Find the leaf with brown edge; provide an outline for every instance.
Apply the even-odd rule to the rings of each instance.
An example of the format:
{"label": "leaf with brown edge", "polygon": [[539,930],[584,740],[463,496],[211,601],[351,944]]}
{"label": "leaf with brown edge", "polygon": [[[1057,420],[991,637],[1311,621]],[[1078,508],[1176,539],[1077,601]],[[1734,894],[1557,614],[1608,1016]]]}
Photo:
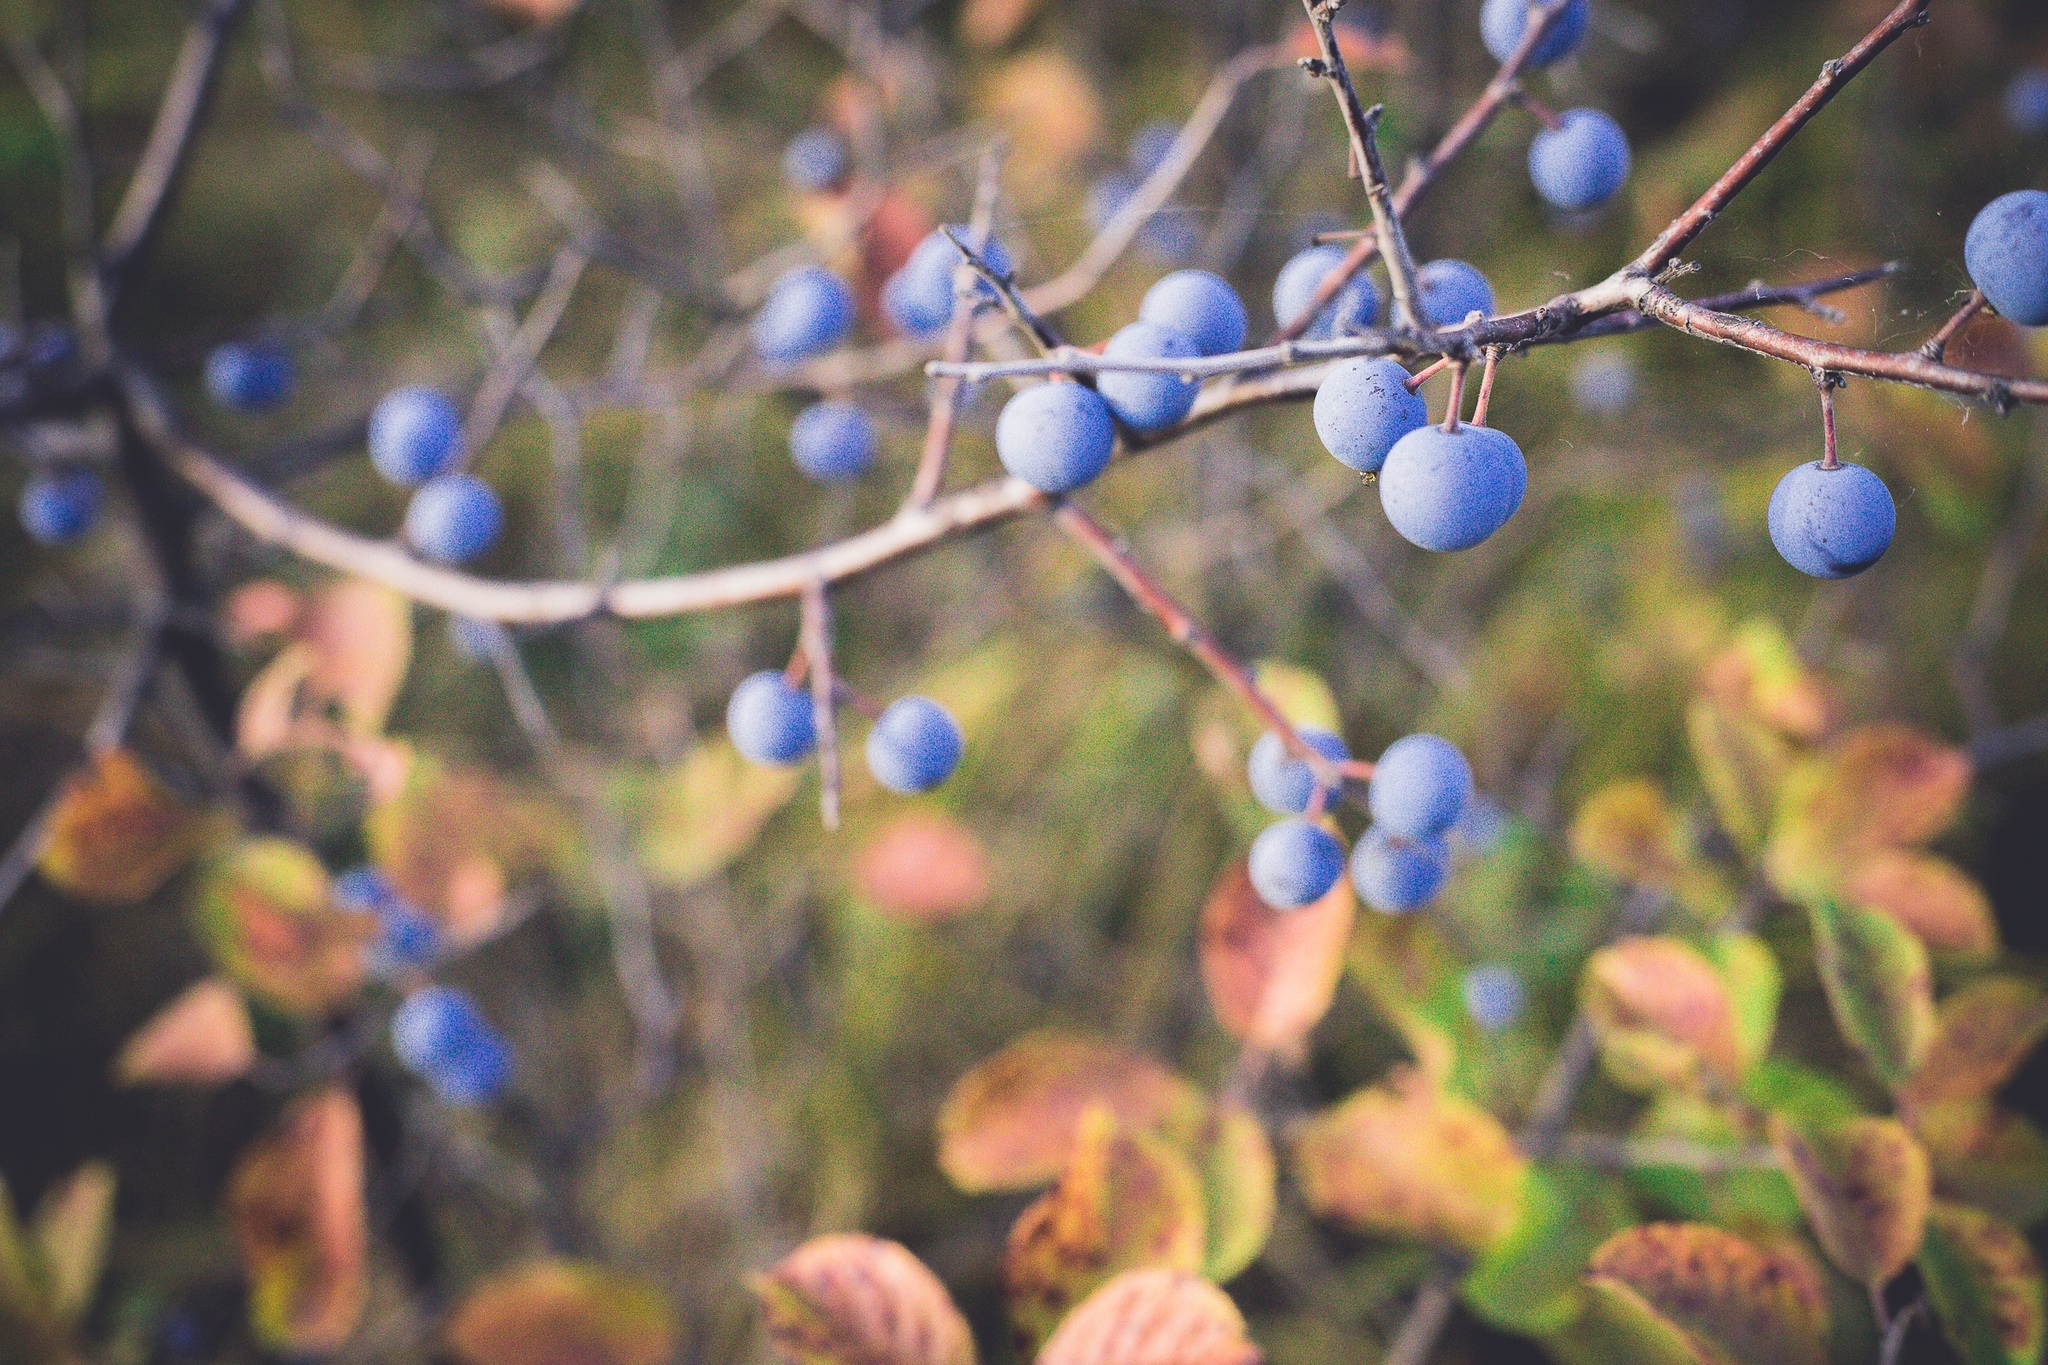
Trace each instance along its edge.
{"label": "leaf with brown edge", "polygon": [[1935,1025],[1932,972],[1926,950],[1920,940],[1886,915],[1822,898],[1809,904],[1816,963],[1832,1012],[1844,1037],[1859,1049],[1874,1074],[1894,1092],[1911,1076],[1932,1039]]}
{"label": "leaf with brown edge", "polygon": [[413,631],[410,602],[396,591],[365,579],[344,578],[326,584],[316,591],[297,621],[295,635],[311,651],[313,663],[306,680],[312,699],[336,704],[346,730],[359,734],[380,732],[404,683],[411,659]]}
{"label": "leaf with brown edge", "polygon": [[1152,1059],[1101,1040],[1046,1029],[1025,1035],[974,1067],[953,1086],[938,1115],[939,1165],[956,1186],[968,1194],[1023,1189],[1053,1181],[1065,1167],[1081,1116],[1092,1104],[1106,1105],[1124,1130],[1157,1134],[1184,1146],[1199,1129],[1209,1106],[1199,1091]]}
{"label": "leaf with brown edge", "polygon": [[1930,1212],[1926,1243],[1919,1256],[1920,1269],[1940,1324],[1965,1365],[2037,1365],[2042,1356],[2048,1309],[2044,1307],[2043,1272],[2025,1236],[2012,1226],[1976,1210],[1938,1202]]}
{"label": "leaf with brown edge", "polygon": [[1521,1213],[1528,1166],[1509,1135],[1488,1112],[1440,1090],[1414,1068],[1402,1067],[1383,1082],[1367,1088],[1303,1124],[1295,1139],[1292,1162],[1306,1202],[1317,1215],[1359,1231],[1410,1237],[1479,1253],[1511,1232]]}
{"label": "leaf with brown edge", "polygon": [[1587,1268],[1590,1282],[1626,1288],[1655,1313],[1694,1340],[1708,1360],[1746,1365],[1824,1365],[1825,1303],[1823,1287],[1808,1265],[1786,1254],[1766,1250],[1731,1233],[1709,1225],[1663,1223],[1640,1226],[1616,1234],[1594,1252]]}
{"label": "leaf with brown edge", "polygon": [[1044,1340],[1071,1308],[1106,1280],[1123,1271],[1151,1266],[1199,1271],[1206,1251],[1205,1213],[1200,1179],[1185,1157],[1158,1138],[1119,1132],[1113,1115],[1105,1106],[1092,1106],[1082,1116],[1068,1163],[1057,1185],[1024,1210],[1010,1231],[1002,1266],[1006,1305],[1022,1351]]}
{"label": "leaf with brown edge", "polygon": [[1036,1365],[1260,1365],[1263,1356],[1247,1336],[1244,1321],[1232,1300],[1208,1281],[1190,1273],[1157,1267],[1126,1272],[1098,1289],[1063,1322],[1037,1357]]}
{"label": "leaf with brown edge", "polygon": [[257,1056],[254,1035],[243,994],[231,981],[211,977],[194,984],[158,1011],[123,1045],[113,1068],[121,1083],[217,1085],[244,1075]]}
{"label": "leaf with brown edge", "polygon": [[343,1090],[330,1088],[302,1098],[288,1109],[276,1129],[242,1153],[228,1182],[228,1210],[249,1282],[249,1312],[253,1335],[270,1348],[293,1353],[322,1353],[338,1349],[354,1331],[364,1308],[367,1247],[362,1120],[354,1098]]}
{"label": "leaf with brown edge", "polygon": [[751,847],[771,817],[792,799],[802,779],[799,769],[748,764],[725,737],[706,741],[648,785],[644,797],[647,814],[639,836],[640,859],[651,877],[678,889],[690,887],[727,868]]}
{"label": "leaf with brown edge", "polygon": [[354,994],[364,980],[363,949],[376,932],[373,916],[339,909],[330,900],[328,875],[318,859],[302,845],[272,835],[242,838],[207,868],[194,908],[200,932],[224,972],[252,994],[286,1013],[313,1014],[334,1008]]}
{"label": "leaf with brown edge", "polygon": [[1271,1235],[1277,1204],[1277,1161],[1261,1119],[1240,1104],[1227,1100],[1220,1102],[1205,1125],[1195,1152],[1205,1194],[1207,1246],[1201,1272],[1218,1283],[1226,1283],[1257,1260]]}
{"label": "leaf with brown edge", "polygon": [[392,798],[373,805],[362,825],[372,857],[403,897],[435,919],[454,946],[468,946],[487,938],[500,927],[511,881],[545,868],[567,845],[569,825],[547,803],[488,771],[446,764],[425,755],[414,757],[402,789]]}
{"label": "leaf with brown edge", "polygon": [[856,1234],[832,1234],[811,1239],[766,1273],[754,1277],[750,1286],[762,1305],[768,1334],[781,1353],[797,1365],[973,1365],[976,1355],[969,1326],[936,1276],[905,1248],[894,1242]]}
{"label": "leaf with brown edge", "polygon": [[1887,914],[1919,937],[1931,951],[1971,960],[1989,958],[1999,950],[1999,934],[1990,901],[1978,883],[1953,864],[1937,856],[1901,848],[1873,851],[1846,874],[1840,885],[1840,895],[1846,902]]}
{"label": "leaf with brown edge", "polygon": [[42,1196],[30,1230],[42,1269],[44,1300],[49,1312],[62,1324],[75,1324],[92,1304],[100,1282],[112,1229],[116,1180],[113,1168],[103,1161],[88,1162]]}
{"label": "leaf with brown edge", "polygon": [[1779,787],[1792,760],[1791,745],[1758,722],[1728,710],[1709,697],[1696,698],[1687,712],[1688,735],[1697,770],[1722,828],[1742,852],[1752,857],[1761,853],[1777,801]]}
{"label": "leaf with brown edge", "polygon": [[1687,859],[1688,852],[1679,822],[1661,787],[1646,778],[1629,778],[1610,783],[1585,800],[1575,817],[1568,836],[1571,852],[1578,860],[1616,880],[1665,887],[1671,886]]}
{"label": "leaf with brown edge", "polygon": [[1580,1004],[1599,1044],[1604,1068],[1619,1085],[1641,1091],[1690,1082],[1702,1067],[1728,1082],[1739,1080],[1743,1070],[1743,1053],[1728,983],[1705,956],[1684,942],[1670,936],[1631,936],[1598,951],[1588,962],[1581,979]]}
{"label": "leaf with brown edge", "polygon": [[1355,918],[1355,901],[1348,879],[1340,878],[1328,894],[1312,904],[1286,912],[1272,910],[1253,890],[1245,863],[1238,862],[1226,869],[1211,891],[1201,915],[1200,966],[1211,1007],[1222,1027],[1236,1039],[1287,1056],[1297,1055],[1334,1000]]}
{"label": "leaf with brown edge", "polygon": [[2025,1227],[2048,1213],[2048,1139],[2026,1118],[1985,1098],[1950,1101],[1909,1112],[1908,1118],[1933,1162],[1937,1195],[1944,1199],[1969,1204]]}
{"label": "leaf with brown edge", "polygon": [[1578,1315],[1565,1325],[1545,1333],[1541,1339],[1548,1352],[1563,1365],[1724,1365],[1724,1358],[1656,1312],[1640,1294],[1625,1285],[1608,1280],[1589,1280],[1585,1285],[1585,1299]]}
{"label": "leaf with brown edge", "polygon": [[1826,1128],[1806,1128],[1773,1114],[1770,1123],[1770,1137],[1822,1249],[1844,1274],[1864,1285],[1884,1285],[1900,1272],[1919,1250],[1932,1194],[1932,1170],[1926,1153],[1903,1124],[1888,1118],[1860,1117]]}
{"label": "leaf with brown edge", "polygon": [[1794,898],[1826,893],[1840,876],[1856,867],[1872,851],[1897,845],[1922,843],[1944,829],[1956,816],[1973,776],[1966,754],[1908,726],[1886,723],[1857,728],[1788,772],[1781,793],[1766,861],[1766,870],[1779,890]]}
{"label": "leaf with brown edge", "polygon": [[222,829],[223,820],[174,796],[127,749],[113,748],[102,753],[68,783],[52,814],[38,868],[44,878],[67,894],[87,901],[113,903],[141,900],[157,890]]}
{"label": "leaf with brown edge", "polygon": [[2048,1032],[2048,991],[2033,983],[2012,976],[1988,976],[1952,993],[1938,1005],[1933,1039],[1899,1097],[1902,1106],[1913,1108],[1990,1095],[2009,1079]]}
{"label": "leaf with brown edge", "polygon": [[464,1365],[660,1365],[674,1358],[678,1332],[670,1309],[655,1290],[595,1264],[549,1259],[494,1274],[472,1289],[451,1313],[442,1331],[450,1354]]}

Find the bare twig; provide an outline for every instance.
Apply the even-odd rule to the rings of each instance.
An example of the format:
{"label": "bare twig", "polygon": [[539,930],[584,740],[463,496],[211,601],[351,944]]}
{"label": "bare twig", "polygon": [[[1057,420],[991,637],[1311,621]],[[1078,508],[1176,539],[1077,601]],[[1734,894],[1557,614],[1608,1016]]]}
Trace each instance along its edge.
{"label": "bare twig", "polygon": [[1930,360],[1939,362],[1945,358],[1946,348],[1963,328],[1987,306],[1988,301],[1981,290],[1972,290],[1968,298],[1938,329],[1920,348],[1920,353]]}
{"label": "bare twig", "polygon": [[93,367],[104,365],[112,354],[107,325],[110,304],[95,241],[93,170],[80,114],[70,89],[35,44],[19,36],[8,39],[9,56],[56,138],[60,149],[61,223],[67,258],[67,275],[73,319],[79,330],[83,359]]}
{"label": "bare twig", "polygon": [[[910,509],[928,506],[943,484],[946,463],[965,381],[954,375],[940,376],[932,396],[927,427],[917,469],[903,506]],[[1000,191],[1001,145],[993,141],[984,151],[969,228],[970,243],[976,251],[985,250],[990,236],[997,197]],[[974,320],[974,275],[965,262],[955,273],[955,310],[948,324],[945,343],[945,360],[952,362],[965,361],[972,336]]]}
{"label": "bare twig", "polygon": [[824,583],[814,582],[806,586],[801,596],[801,652],[807,662],[813,701],[813,718],[820,768],[820,810],[822,823],[828,831],[839,827],[840,781],[840,760],[836,727],[835,688],[831,649],[832,611]]}

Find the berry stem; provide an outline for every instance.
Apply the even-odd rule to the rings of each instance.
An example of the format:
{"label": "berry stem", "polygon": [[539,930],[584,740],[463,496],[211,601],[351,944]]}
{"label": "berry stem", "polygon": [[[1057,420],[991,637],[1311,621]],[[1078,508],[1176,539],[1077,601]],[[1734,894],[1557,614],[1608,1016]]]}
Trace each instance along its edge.
{"label": "berry stem", "polygon": [[1973,290],[1968,299],[1920,348],[1920,353],[1928,359],[1937,362],[1943,361],[1947,347],[1965,325],[1987,306],[1988,300],[1980,290]]}
{"label": "berry stem", "polygon": [[1451,387],[1442,428],[1445,433],[1453,433],[1459,430],[1467,369],[1467,364],[1462,361],[1453,362]]}
{"label": "berry stem", "polygon": [[839,825],[840,772],[834,703],[835,692],[831,661],[831,608],[823,580],[814,580],[802,593],[801,606],[803,653],[810,658],[814,724],[820,767],[820,810],[825,829],[836,831]]}
{"label": "berry stem", "polygon": [[1514,98],[1548,130],[1555,131],[1563,127],[1562,118],[1545,103],[1519,87]]}
{"label": "berry stem", "polygon": [[1837,450],[1837,427],[1835,413],[1834,390],[1840,383],[1839,377],[1824,371],[1816,380],[1820,393],[1822,412],[1824,443],[1824,452],[1820,467],[1825,470],[1834,470],[1840,467]]}
{"label": "berry stem", "polygon": [[1490,348],[1486,350],[1481,384],[1471,423],[1477,426],[1486,425],[1500,352],[1498,348]]}
{"label": "berry stem", "polygon": [[1410,376],[1404,383],[1404,387],[1411,393],[1416,392],[1430,379],[1453,363],[1448,357],[1442,357]]}

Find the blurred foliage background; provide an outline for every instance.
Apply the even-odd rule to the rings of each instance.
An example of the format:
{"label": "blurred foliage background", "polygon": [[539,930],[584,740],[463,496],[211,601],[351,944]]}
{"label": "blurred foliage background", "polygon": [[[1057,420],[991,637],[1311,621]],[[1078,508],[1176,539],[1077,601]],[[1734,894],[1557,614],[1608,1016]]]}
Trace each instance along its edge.
{"label": "blurred foliage background", "polygon": [[[480,842],[520,811],[545,831],[513,878],[504,927],[442,973],[474,991],[520,1058],[514,1098],[477,1112],[439,1107],[374,1042],[381,992],[325,1020],[257,1018],[271,1071],[213,1090],[120,1088],[109,1070],[124,1039],[210,967],[185,873],[136,906],[89,907],[34,879],[0,913],[0,1168],[23,1209],[88,1157],[118,1170],[117,1234],[87,1334],[107,1361],[256,1359],[221,1199],[235,1157],[276,1115],[302,1049],[371,1035],[351,1070],[372,1151],[370,1313],[343,1359],[428,1359],[438,1313],[484,1275],[542,1251],[603,1261],[657,1286],[683,1322],[685,1359],[754,1359],[765,1351],[743,1280],[815,1231],[859,1227],[907,1243],[953,1288],[991,1359],[1007,1358],[996,1266],[1022,1199],[962,1196],[934,1164],[933,1118],[952,1081],[1021,1032],[1054,1024],[1110,1035],[1207,1084],[1228,1074],[1236,1046],[1212,1017],[1195,964],[1200,906],[1258,826],[1238,758],[1250,736],[1206,676],[1069,544],[1030,519],[887,567],[836,593],[842,672],[874,696],[923,690],[956,708],[969,753],[954,782],[908,804],[850,774],[845,829],[819,829],[814,778],[746,793],[689,767],[739,677],[788,657],[793,606],[520,634],[520,648],[563,740],[557,762],[537,759],[491,670],[465,657],[423,608],[388,733],[496,784],[414,837]],[[2048,710],[2048,587],[2034,535],[2048,478],[2048,425],[1858,382],[1840,398],[1847,455],[1884,473],[1901,509],[1897,543],[1876,569],[1847,583],[1809,583],[1770,552],[1762,509],[1780,473],[1819,451],[1812,384],[1800,371],[1660,333],[1512,358],[1493,411],[1530,456],[1531,496],[1504,533],[1467,555],[1427,557],[1391,535],[1369,491],[1322,454],[1302,404],[1240,418],[1113,470],[1089,500],[1239,657],[1283,661],[1324,680],[1354,754],[1423,728],[1457,740],[1510,823],[1493,853],[1465,862],[1438,921],[1465,955],[1512,963],[1532,987],[1529,1019],[1475,1055],[1472,1085],[1510,1123],[1523,1112],[1618,893],[1562,835],[1584,798],[1622,776],[1654,777],[1697,822],[1707,805],[1685,741],[1685,702],[1737,622],[1774,621],[1832,690],[1842,722],[1905,719],[1958,743]],[[832,210],[782,185],[779,148],[848,102],[838,5],[800,4],[704,77],[689,130],[701,167],[649,154],[649,42],[690,48],[729,8],[696,0],[590,0],[551,26],[467,0],[286,0],[283,12],[312,98],[391,156],[410,148],[444,241],[492,280],[546,271],[564,235],[542,181],[558,176],[685,297],[657,297],[602,260],[587,270],[540,365],[564,385],[604,374],[630,312],[652,310],[648,375],[684,376],[725,320],[687,295],[822,226]],[[257,65],[263,6],[233,46],[213,116],[153,262],[123,295],[114,330],[205,439],[313,510],[376,535],[397,525],[400,502],[359,457],[362,415],[401,381],[470,391],[492,363],[481,314],[399,252],[351,330],[305,342],[297,397],[261,418],[209,409],[198,371],[212,345],[277,329],[323,305],[379,214],[381,198],[283,117]],[[998,229],[1029,281],[1056,274],[1090,239],[1086,197],[1147,122],[1183,118],[1217,66],[1248,43],[1297,38],[1302,14],[1287,0],[884,2],[852,8],[886,52],[885,122],[907,212],[961,222],[982,143],[1009,135]],[[1998,104],[2013,72],[2048,58],[2048,12],[2030,0],[1939,0],[1933,24],[1910,35],[1804,133],[1700,243],[1691,295],[1905,261],[1903,274],[1787,325],[1866,345],[1914,345],[1967,291],[1960,241],[1974,209],[2005,189],[2048,184],[2048,139],[2014,132]],[[1508,110],[1411,216],[1419,254],[1476,261],[1514,308],[1602,277],[1657,231],[1885,7],[1872,0],[1601,0],[1583,57],[1530,81],[1547,103],[1609,109],[1635,141],[1636,176],[1616,204],[1586,221],[1556,222],[1526,186],[1527,114]],[[782,554],[888,516],[916,460],[925,393],[914,375],[862,390],[886,433],[880,471],[849,490],[817,490],[789,466],[785,432],[802,399],[730,367],[655,404],[594,404],[579,426],[594,571],[645,577]],[[59,555],[0,529],[0,829],[14,830],[64,773],[126,633],[140,543],[118,513],[106,533]],[[1364,221],[1327,96],[1291,70],[1253,82],[1174,202],[1197,231],[1189,258],[1230,275],[1263,328],[1272,274],[1316,230]],[[1231,1288],[1276,1362],[1376,1357],[1427,1261],[1415,1248],[1332,1233],[1284,1193],[1273,1245]],[[188,14],[171,0],[11,5],[8,23],[61,53],[74,25],[104,209],[141,146]],[[1360,79],[1399,159],[1428,146],[1490,75],[1472,3],[1404,0],[1365,10],[1385,31]],[[1984,883],[2023,972],[2048,955],[2048,765],[2029,757],[1985,768],[1945,851]],[[57,145],[18,80],[0,81],[0,233],[22,325],[64,312]],[[649,1062],[617,979],[589,826],[568,812],[591,795],[623,818],[654,886],[655,949],[682,1006],[674,1043]],[[507,501],[513,527],[483,569],[513,579],[573,571],[554,538],[548,427],[519,406],[477,462]],[[1350,978],[1276,1101],[1285,1112],[1324,1106],[1380,1074],[1405,1045]],[[285,754],[265,769],[330,868],[364,856],[361,789]],[[1764,921],[1791,977],[1780,1045],[1821,1070],[1854,1072],[1821,1003],[1796,915]],[[174,788],[210,789],[190,700],[161,684],[133,742]],[[1057,323],[1087,342],[1120,326],[1168,263],[1141,243]],[[218,599],[256,578],[310,590],[321,577],[218,526],[201,541]],[[1974,695],[1957,660],[1992,556],[2019,580]],[[2015,373],[2048,369],[2043,338],[1986,320],[1957,346],[1968,363]],[[1574,371],[1595,348],[1632,366],[1633,401],[1601,414],[1573,401]],[[956,485],[993,474],[993,397],[978,403],[954,447]],[[1519,1360],[1535,1349],[1461,1316],[1443,1359]],[[1624,1127],[1635,1101],[1596,1080],[1579,1125]],[[224,611],[219,627],[245,682],[269,657]],[[2010,1093],[2048,1122],[2048,1063],[2037,1057]]]}

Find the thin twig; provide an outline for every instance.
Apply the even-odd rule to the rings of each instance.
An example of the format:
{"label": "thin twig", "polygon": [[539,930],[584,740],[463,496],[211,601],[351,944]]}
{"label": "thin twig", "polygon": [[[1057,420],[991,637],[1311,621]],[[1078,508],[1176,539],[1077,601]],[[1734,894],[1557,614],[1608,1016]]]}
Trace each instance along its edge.
{"label": "thin twig", "polygon": [[814,582],[806,587],[801,597],[801,652],[807,662],[813,701],[813,717],[820,770],[820,812],[823,825],[830,832],[839,828],[840,784],[840,760],[836,727],[835,686],[831,649],[832,611],[824,583]]}
{"label": "thin twig", "polygon": [[[919,463],[903,507],[920,508],[928,506],[943,484],[947,459],[965,381],[954,375],[941,376],[935,385]],[[1000,184],[1002,145],[994,141],[984,150],[969,227],[969,240],[976,251],[985,250],[989,241]],[[975,278],[971,268],[964,263],[955,271],[955,307],[945,335],[945,360],[958,363],[965,360],[973,334]]]}
{"label": "thin twig", "polygon": [[1930,360],[1939,362],[1945,358],[1946,349],[1963,327],[1987,306],[1988,301],[1982,291],[1973,289],[1969,297],[1938,329],[1920,348],[1920,353]]}
{"label": "thin twig", "polygon": [[980,248],[965,241],[949,226],[940,230],[960,254],[964,266],[968,268],[994,291],[1000,304],[1026,336],[1043,354],[1050,355],[1062,347],[1063,341],[1030,306],[1016,286],[1013,272],[998,271],[985,257]]}

